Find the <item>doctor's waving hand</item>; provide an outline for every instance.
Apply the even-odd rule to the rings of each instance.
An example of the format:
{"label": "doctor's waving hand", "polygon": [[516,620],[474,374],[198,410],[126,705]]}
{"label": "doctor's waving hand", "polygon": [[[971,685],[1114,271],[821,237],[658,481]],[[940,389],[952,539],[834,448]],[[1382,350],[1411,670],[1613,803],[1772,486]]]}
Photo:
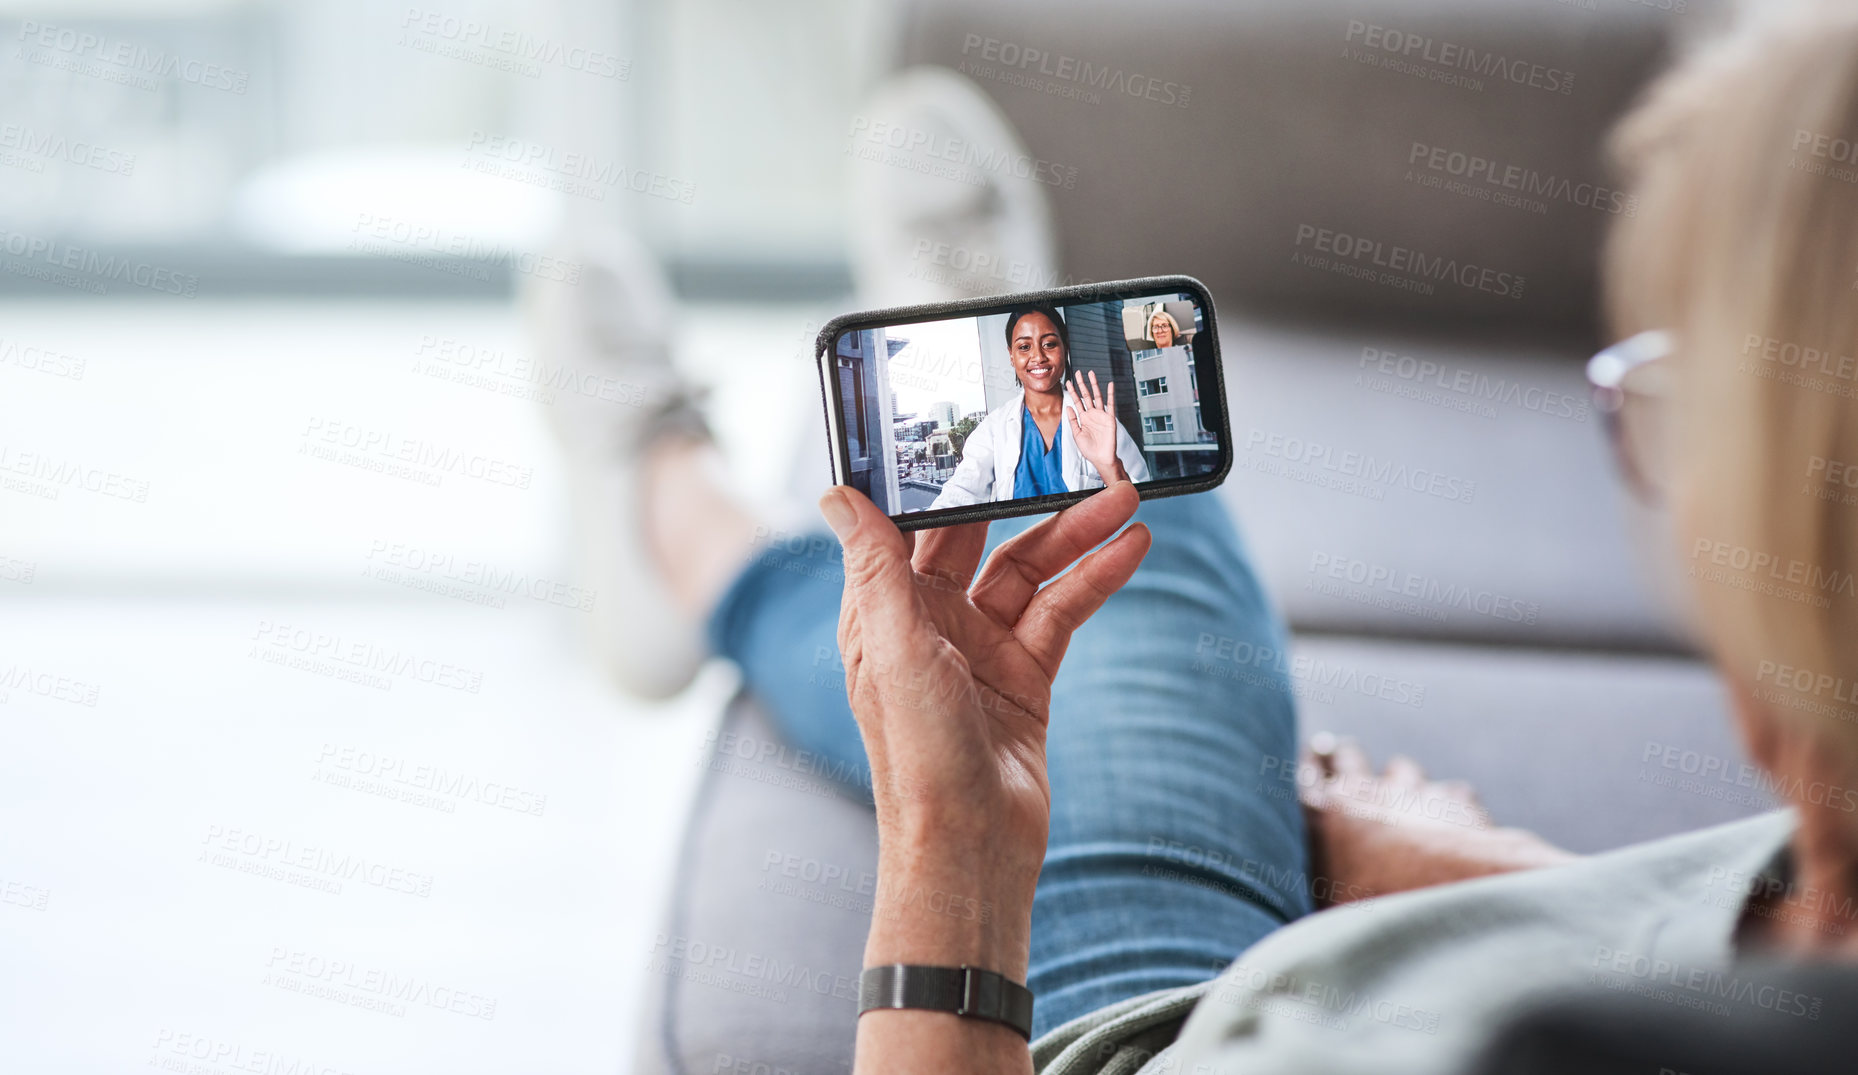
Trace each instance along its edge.
{"label": "doctor's waving hand", "polygon": [[1052,307],[1039,304],[1010,312],[1005,327],[1009,355],[1022,395],[991,411],[967,438],[957,470],[930,506],[935,509],[1098,488],[1125,479],[1138,482],[1150,480],[1149,468],[1133,440],[1115,416],[1114,385],[1100,386],[1094,373],[1077,372],[1067,385],[1069,345],[1065,322]]}

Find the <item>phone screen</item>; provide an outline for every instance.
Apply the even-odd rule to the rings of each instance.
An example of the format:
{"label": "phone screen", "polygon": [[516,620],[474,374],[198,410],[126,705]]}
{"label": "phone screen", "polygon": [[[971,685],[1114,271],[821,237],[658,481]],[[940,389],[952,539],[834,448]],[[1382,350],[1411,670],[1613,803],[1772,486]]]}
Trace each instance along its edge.
{"label": "phone screen", "polygon": [[1036,300],[967,316],[846,329],[832,343],[847,481],[893,517],[1090,491],[1126,477],[1138,483],[1187,481],[1216,473],[1222,466],[1223,401],[1202,398],[1203,385],[1219,385],[1201,366],[1219,361],[1206,309],[1191,291],[1168,291],[1063,305]]}

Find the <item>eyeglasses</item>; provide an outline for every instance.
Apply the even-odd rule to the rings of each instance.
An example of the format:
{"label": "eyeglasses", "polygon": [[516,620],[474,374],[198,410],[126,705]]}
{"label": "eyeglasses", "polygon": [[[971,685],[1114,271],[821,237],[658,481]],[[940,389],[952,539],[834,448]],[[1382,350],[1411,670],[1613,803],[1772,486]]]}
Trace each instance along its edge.
{"label": "eyeglasses", "polygon": [[1667,331],[1643,332],[1604,349],[1589,360],[1586,371],[1596,407],[1603,417],[1618,467],[1635,493],[1649,504],[1662,500],[1670,476],[1669,417],[1667,403],[1671,388],[1673,338]]}

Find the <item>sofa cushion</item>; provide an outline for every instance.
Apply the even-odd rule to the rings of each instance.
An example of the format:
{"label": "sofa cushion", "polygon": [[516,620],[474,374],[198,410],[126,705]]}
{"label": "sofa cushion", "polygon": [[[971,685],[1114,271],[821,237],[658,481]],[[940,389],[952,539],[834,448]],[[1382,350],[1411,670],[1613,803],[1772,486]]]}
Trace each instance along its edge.
{"label": "sofa cushion", "polygon": [[812,771],[805,756],[785,746],[758,705],[739,695],[722,716],[684,833],[670,900],[648,964],[635,1070],[643,1075],[696,1073],[734,1075],[803,1075],[849,1071],[855,1022],[857,981],[875,888],[876,826],[869,803],[849,798]]}
{"label": "sofa cushion", "polygon": [[1484,339],[1340,328],[1323,330],[1233,317],[1220,320],[1235,447],[1235,467],[1221,490],[1250,543],[1254,559],[1295,629],[1476,642],[1687,651],[1686,634],[1659,593],[1657,569],[1674,561],[1618,480],[1598,414],[1592,412],[1580,365],[1553,347],[1501,348]]}
{"label": "sofa cushion", "polygon": [[967,74],[999,103],[1049,183],[1067,275],[1078,281],[1186,271],[1203,279],[1223,302],[1250,310],[1488,325],[1578,337],[1594,334],[1595,253],[1606,224],[1627,206],[1602,167],[1603,135],[1656,68],[1671,38],[1718,4],[1692,0],[1681,13],[1639,3],[1561,4],[1531,0],[1300,0],[1296,3],[1155,0],[1135,17],[1117,0],[1040,0],[1006,6],[986,0],[917,0],[904,6],[900,63],[941,65]]}

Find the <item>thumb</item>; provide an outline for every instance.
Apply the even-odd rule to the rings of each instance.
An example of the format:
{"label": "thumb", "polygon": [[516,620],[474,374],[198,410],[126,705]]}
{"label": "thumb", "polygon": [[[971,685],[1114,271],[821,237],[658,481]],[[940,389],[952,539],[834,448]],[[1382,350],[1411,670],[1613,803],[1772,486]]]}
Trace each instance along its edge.
{"label": "thumb", "polygon": [[819,501],[820,512],[842,543],[846,603],[857,607],[862,618],[880,633],[887,630],[897,632],[891,637],[901,637],[913,622],[916,597],[910,557],[912,542],[866,496],[849,486],[836,486],[828,490]]}

